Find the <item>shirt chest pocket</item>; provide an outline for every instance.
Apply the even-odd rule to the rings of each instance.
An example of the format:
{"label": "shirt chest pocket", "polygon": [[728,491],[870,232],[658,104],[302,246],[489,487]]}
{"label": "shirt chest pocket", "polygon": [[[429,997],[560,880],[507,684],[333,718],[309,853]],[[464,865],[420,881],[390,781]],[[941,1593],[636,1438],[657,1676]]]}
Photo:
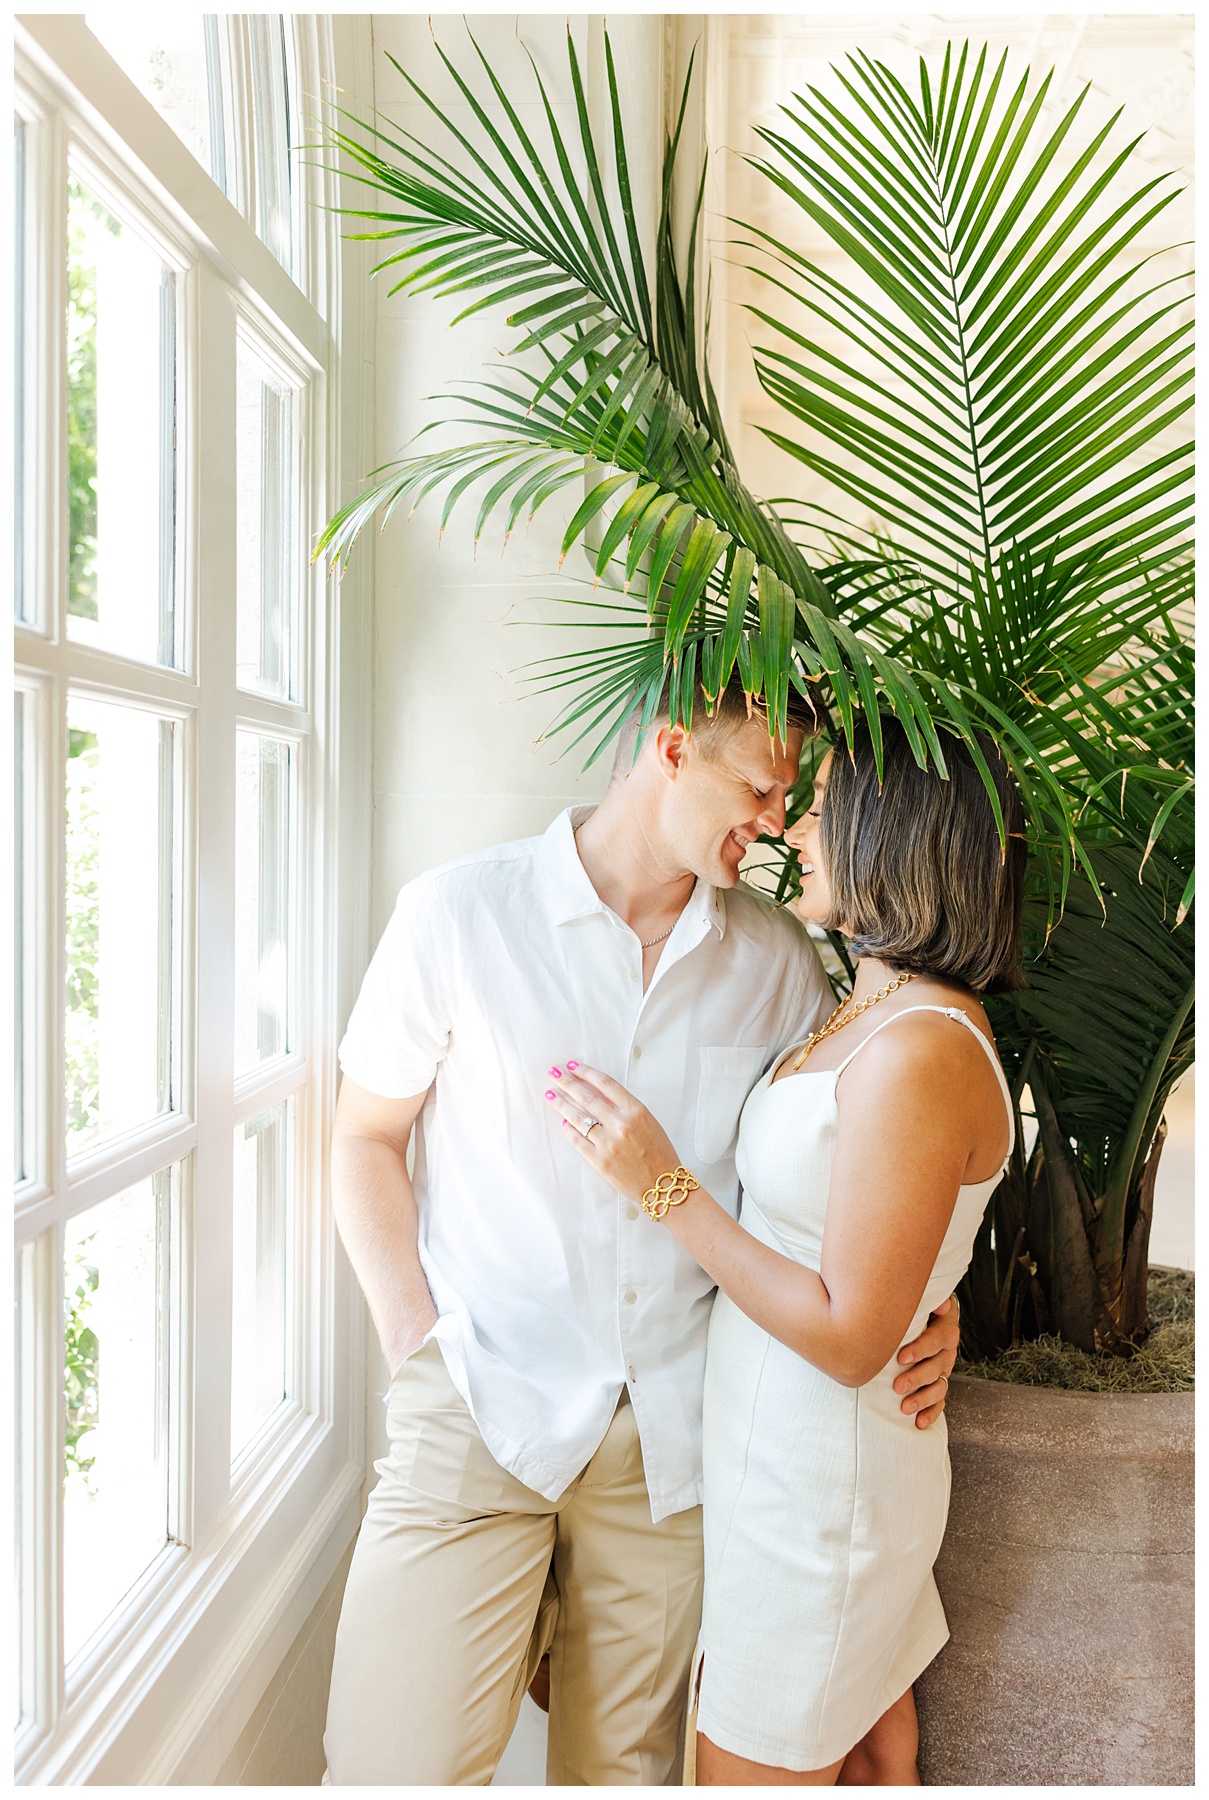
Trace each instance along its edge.
{"label": "shirt chest pocket", "polygon": [[764,1069],[768,1056],[768,1047],[764,1045],[748,1046],[705,1046],[700,1049],[700,1074],[694,1142],[695,1155],[701,1163],[715,1162],[725,1158],[732,1149],[741,1111],[748,1094]]}

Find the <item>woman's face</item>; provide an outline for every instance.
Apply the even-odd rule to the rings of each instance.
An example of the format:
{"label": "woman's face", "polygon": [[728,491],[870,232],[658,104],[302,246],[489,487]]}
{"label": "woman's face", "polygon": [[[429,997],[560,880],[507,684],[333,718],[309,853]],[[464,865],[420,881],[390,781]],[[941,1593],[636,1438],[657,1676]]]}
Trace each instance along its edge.
{"label": "woman's face", "polygon": [[820,817],[833,755],[829,751],[816,773],[811,807],[785,835],[785,841],[799,852],[802,883],[801,895],[792,903],[794,911],[805,921],[826,924],[831,914],[831,895],[826,871],[821,858],[821,838]]}

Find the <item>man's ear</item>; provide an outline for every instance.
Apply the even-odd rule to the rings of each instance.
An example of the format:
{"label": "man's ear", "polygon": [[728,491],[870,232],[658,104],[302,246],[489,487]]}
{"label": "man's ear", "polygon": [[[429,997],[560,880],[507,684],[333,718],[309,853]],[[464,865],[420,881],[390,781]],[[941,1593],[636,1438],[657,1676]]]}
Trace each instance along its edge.
{"label": "man's ear", "polygon": [[657,767],[667,780],[675,780],[684,771],[690,751],[690,738],[683,726],[663,723],[655,735],[653,748]]}

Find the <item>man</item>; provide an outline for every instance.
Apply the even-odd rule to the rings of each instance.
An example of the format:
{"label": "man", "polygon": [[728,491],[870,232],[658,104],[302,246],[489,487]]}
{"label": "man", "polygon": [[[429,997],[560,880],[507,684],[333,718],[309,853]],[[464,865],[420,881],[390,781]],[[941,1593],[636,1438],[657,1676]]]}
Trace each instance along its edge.
{"label": "man", "polygon": [[[569,1152],[543,1090],[570,1058],[610,1071],[653,1110],[702,1184],[723,1204],[738,1206],[733,1151],[744,1098],[778,1052],[819,1023],[832,1001],[818,957],[799,923],[739,883],[740,861],[758,835],[780,833],[811,714],[799,705],[782,745],[735,687],[691,733],[656,716],[635,756],[636,723],[619,746],[612,784],[598,807],[564,812],[542,838],[500,846],[431,872],[405,886],[368,972],[345,1038],[332,1164],[336,1217],[392,1369],[389,1442],[352,1563],[337,1639],[325,1744],[333,1784],[471,1785],[489,1782],[541,1656],[550,1652],[549,1784],[660,1785],[675,1781],[689,1663],[700,1619],[701,1392],[712,1283],[678,1245]],[[921,1422],[939,1413],[958,1338],[952,1309],[929,1322],[898,1385]]]}

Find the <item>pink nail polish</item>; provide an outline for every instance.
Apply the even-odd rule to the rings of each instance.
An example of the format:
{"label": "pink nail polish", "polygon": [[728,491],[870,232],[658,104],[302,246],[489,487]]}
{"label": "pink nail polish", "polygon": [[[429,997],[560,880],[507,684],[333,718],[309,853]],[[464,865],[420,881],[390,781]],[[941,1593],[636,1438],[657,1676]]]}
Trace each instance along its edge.
{"label": "pink nail polish", "polygon": [[556,1067],[552,1067],[548,1070],[548,1074],[556,1078],[561,1078],[562,1074],[562,1070]]}
{"label": "pink nail polish", "polygon": [[549,1101],[554,1101],[557,1097],[553,1090],[547,1090],[544,1097]]}
{"label": "pink nail polish", "polygon": [[580,1066],[577,1061],[568,1061],[567,1067],[569,1071],[574,1071]]}

